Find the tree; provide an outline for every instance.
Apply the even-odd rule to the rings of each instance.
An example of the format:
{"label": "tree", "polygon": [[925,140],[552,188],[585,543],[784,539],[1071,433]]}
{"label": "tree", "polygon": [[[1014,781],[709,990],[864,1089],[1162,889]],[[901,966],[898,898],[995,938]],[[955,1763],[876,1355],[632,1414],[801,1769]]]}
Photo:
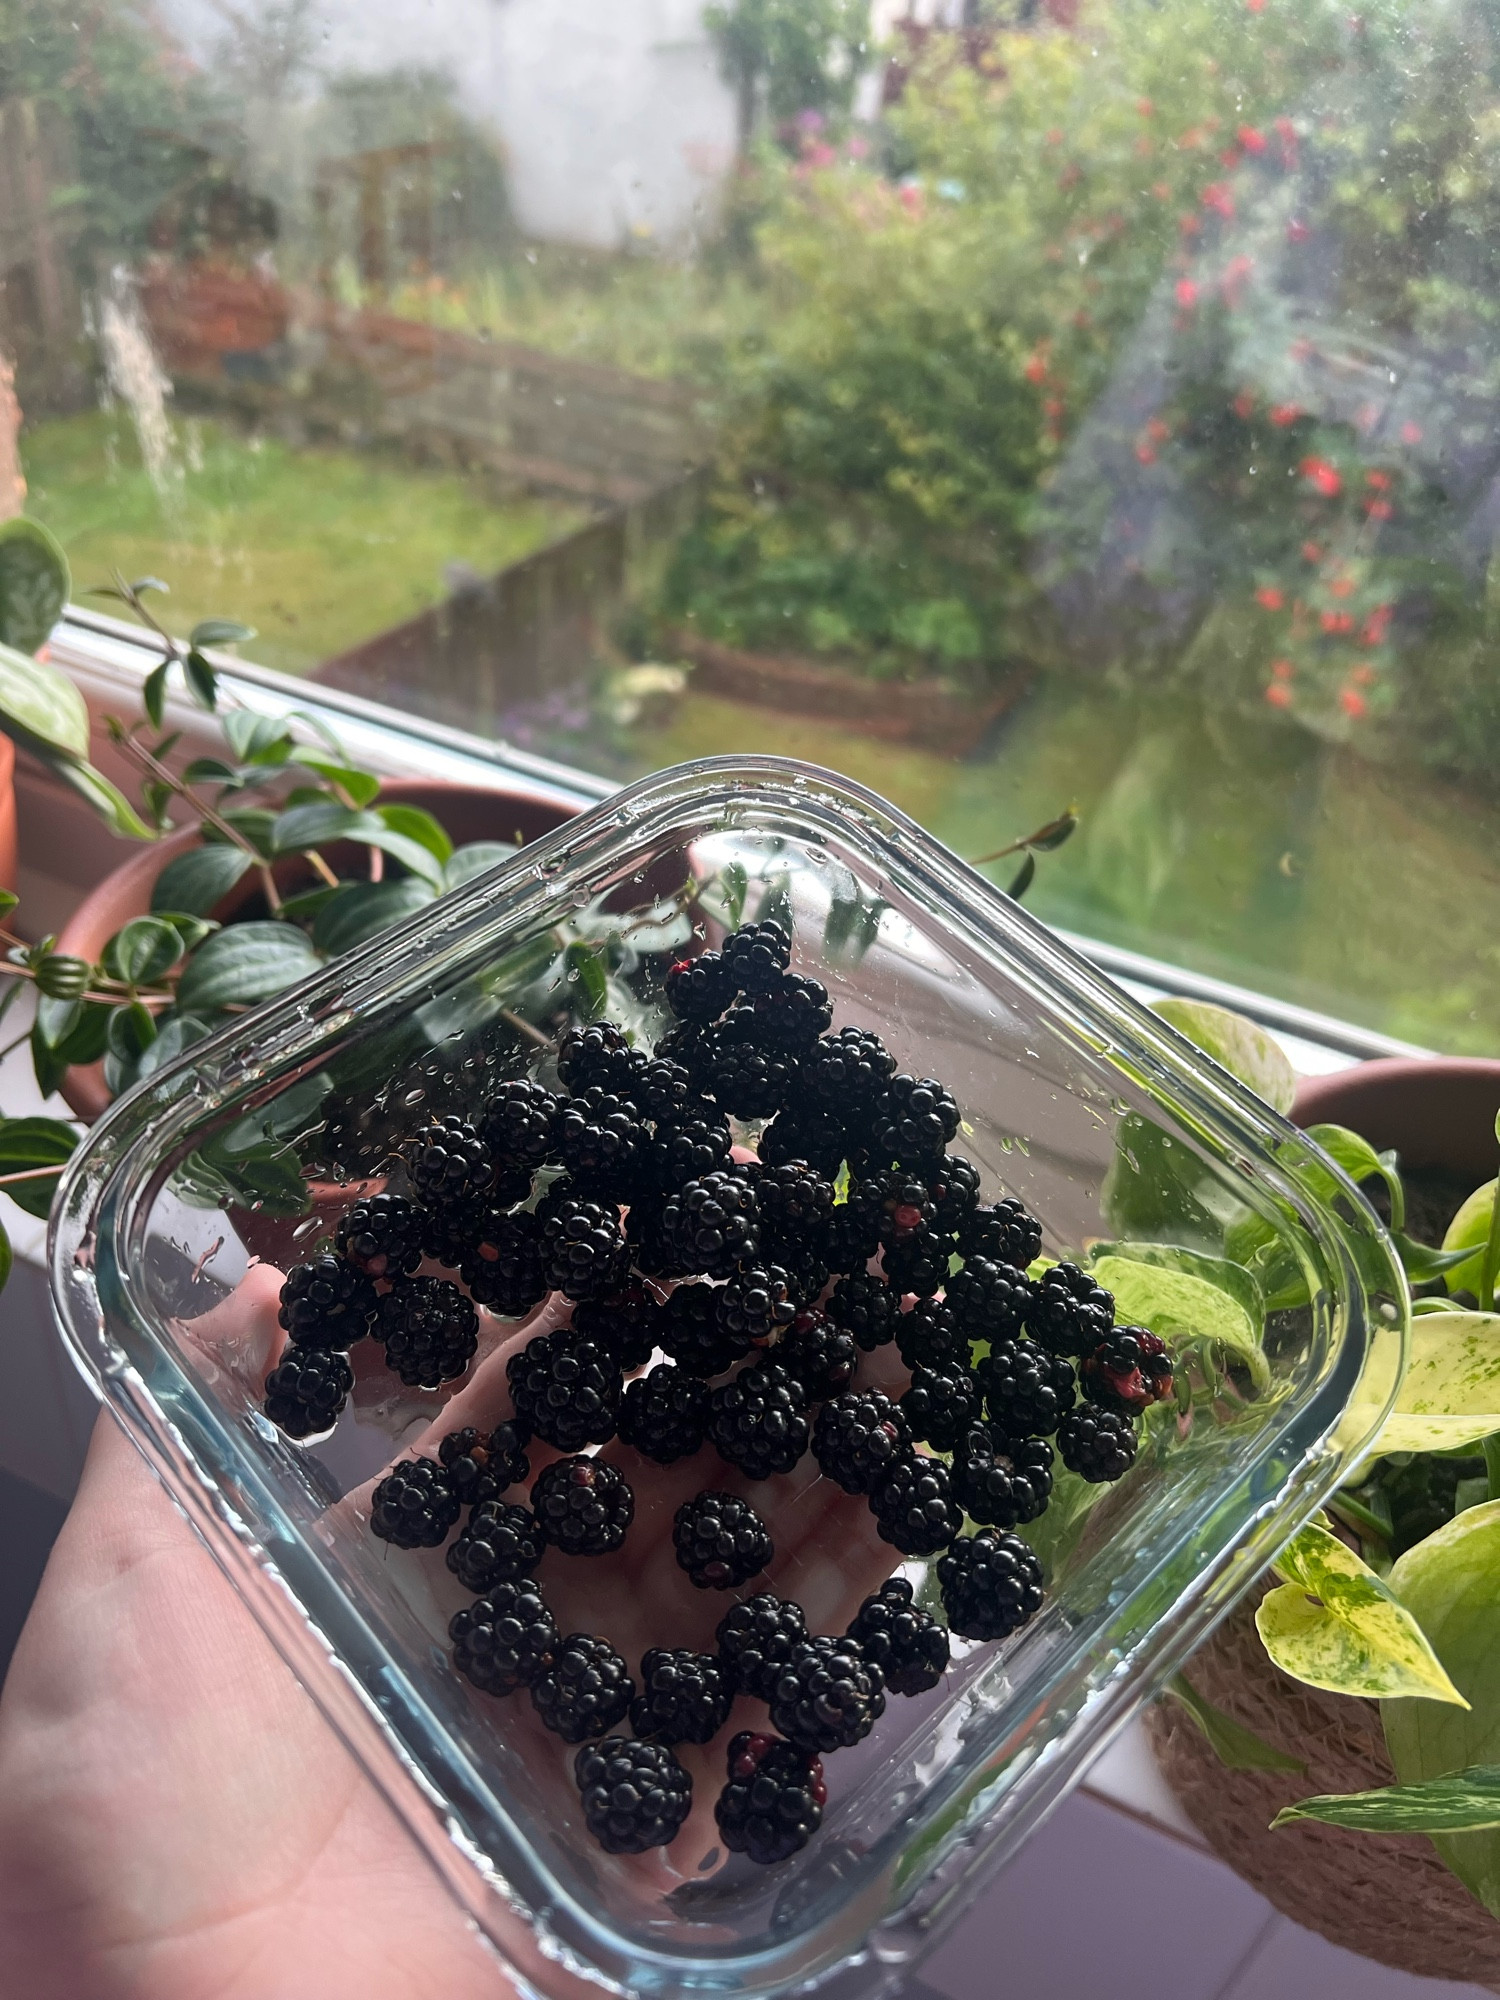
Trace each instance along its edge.
{"label": "tree", "polygon": [[869,0],[730,0],[707,7],[704,20],[718,48],[723,75],[737,93],[740,151],[746,150],[754,130],[757,106],[763,99],[773,123],[793,118],[800,112],[843,112],[848,110],[869,39]]}

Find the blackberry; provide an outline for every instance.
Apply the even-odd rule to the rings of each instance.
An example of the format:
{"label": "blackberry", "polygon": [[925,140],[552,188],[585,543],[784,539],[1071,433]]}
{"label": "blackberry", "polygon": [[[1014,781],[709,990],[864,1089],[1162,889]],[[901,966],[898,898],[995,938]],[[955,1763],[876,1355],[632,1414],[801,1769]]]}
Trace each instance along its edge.
{"label": "blackberry", "polygon": [[632,1281],[610,1298],[580,1302],[572,1315],[572,1330],[607,1350],[627,1375],[644,1366],[662,1343],[666,1320],[665,1307],[643,1286]]}
{"label": "blackberry", "polygon": [[977,1207],[980,1184],[979,1170],[964,1156],[947,1153],[929,1172],[929,1187],[935,1211],[933,1227],[934,1233],[953,1245],[961,1229]]}
{"label": "blackberry", "polygon": [[713,1021],[730,1005],[739,989],[738,977],[727,966],[721,953],[707,950],[696,957],[679,960],[669,968],[663,983],[667,1005],[678,1020],[704,1026]]}
{"label": "blackberry", "polygon": [[834,1288],[826,1309],[832,1321],[850,1331],[861,1351],[870,1352],[890,1341],[896,1330],[900,1314],[900,1301],[888,1283],[879,1275],[861,1270],[841,1278]]}
{"label": "blackberry", "polygon": [[811,1102],[840,1120],[846,1119],[852,1110],[869,1110],[880,1099],[896,1070],[895,1060],[875,1033],[848,1025],[821,1041],[804,1058],[800,1080]]}
{"label": "blackberry", "polygon": [[628,1096],[644,1064],[620,1029],[608,1023],[598,1022],[569,1028],[559,1042],[557,1061],[558,1077],[570,1092],[583,1092],[595,1088]]}
{"label": "blackberry", "polygon": [[447,1469],[461,1504],[472,1505],[498,1498],[504,1490],[529,1478],[530,1464],[525,1448],[530,1436],[526,1426],[512,1419],[501,1422],[487,1436],[471,1426],[448,1433],[439,1444],[439,1460]]}
{"label": "blackberry", "polygon": [[773,920],[743,926],[725,939],[720,955],[726,974],[733,978],[736,989],[754,994],[768,990],[784,975],[790,963],[791,939],[788,928]]}
{"label": "blackberry", "polygon": [[537,1081],[526,1078],[516,1078],[501,1084],[485,1105],[479,1124],[479,1135],[497,1161],[512,1161],[533,1169],[553,1157],[554,1121],[561,1100]]}
{"label": "blackberry", "polygon": [[790,1472],[807,1451],[810,1437],[803,1387],[789,1371],[770,1361],[763,1361],[741,1370],[734,1378],[711,1392],[709,1438],[721,1456],[754,1480]]}
{"label": "blackberry", "polygon": [[796,1645],[776,1676],[769,1699],[771,1723],[787,1739],[811,1752],[826,1753],[857,1743],[867,1735],[886,1706],[880,1669],[867,1659],[857,1641],[849,1637],[814,1636]]}
{"label": "blackberry", "polygon": [[930,1297],[946,1285],[949,1274],[949,1255],[946,1245],[936,1240],[928,1242],[914,1240],[888,1247],[882,1254],[882,1268],[895,1291],[902,1296],[914,1294],[920,1297]]}
{"label": "blackberry", "polygon": [[858,1350],[852,1334],[834,1324],[821,1309],[811,1308],[801,1312],[773,1350],[774,1359],[793,1374],[800,1383],[810,1403],[821,1403],[846,1391],[853,1380],[858,1362]]}
{"label": "blackberry", "polygon": [[1051,1495],[1053,1468],[1052,1448],[1044,1437],[1010,1439],[978,1425],[972,1427],[954,1451],[951,1473],[954,1495],[973,1521],[1007,1529],[1040,1517]]}
{"label": "blackberry", "polygon": [[797,1604],[767,1590],[731,1607],[720,1621],[716,1633],[720,1661],[734,1690],[743,1694],[766,1700],[780,1671],[797,1645],[807,1637],[805,1614]]}
{"label": "blackberry", "polygon": [[290,1269],[281,1288],[278,1318],[295,1345],[308,1348],[345,1349],[370,1331],[378,1310],[378,1301],[371,1278],[343,1258],[324,1253]]}
{"label": "blackberry", "polygon": [[560,1641],[551,1664],[530,1682],[531,1701],[545,1725],[571,1744],[602,1735],[624,1719],[636,1691],[624,1658],[604,1638],[575,1632]]}
{"label": "blackberry", "polygon": [[1126,1415],[1137,1415],[1153,1404],[1165,1400],[1172,1392],[1174,1379],[1172,1364],[1164,1343],[1144,1326],[1116,1326],[1094,1351],[1083,1359],[1078,1375],[1083,1396],[1090,1402]]}
{"label": "blackberry", "polygon": [[702,1110],[659,1124],[649,1145],[646,1172],[652,1184],[668,1193],[729,1167],[733,1140],[727,1122],[715,1106],[705,1106]]}
{"label": "blackberry", "polygon": [[820,1760],[814,1755],[774,1736],[743,1731],[732,1739],[728,1751],[728,1781],[715,1803],[715,1817],[724,1846],[759,1865],[772,1865],[785,1860],[805,1847],[820,1825],[827,1794]]}
{"label": "blackberry", "polygon": [[975,1371],[991,1423],[1003,1434],[1014,1437],[1051,1435],[1074,1404],[1076,1383],[1072,1365],[1027,1338],[997,1341]]}
{"label": "blackberry", "polygon": [[460,1268],[464,1262],[501,1233],[515,1206],[530,1196],[532,1175],[529,1168],[508,1163],[498,1169],[495,1182],[484,1194],[434,1204],[422,1210],[423,1225],[422,1246],[425,1255],[451,1268]]}
{"label": "blackberry", "polygon": [[855,1495],[869,1494],[911,1451],[911,1437],[904,1414],[882,1390],[870,1389],[846,1393],[823,1405],[815,1423],[812,1449],[820,1469],[846,1492]]}
{"label": "blackberry", "polygon": [[942,1154],[959,1130],[959,1109],[953,1096],[937,1079],[920,1079],[899,1073],[891,1078],[872,1115],[872,1148],[880,1163],[920,1167]]}
{"label": "blackberry", "polygon": [[867,1659],[880,1669],[887,1687],[894,1693],[911,1697],[928,1691],[939,1683],[949,1663],[950,1653],[947,1631],[935,1618],[915,1605],[912,1584],[900,1576],[888,1578],[879,1591],[867,1597],[847,1629]]}
{"label": "blackberry", "polygon": [[836,1202],[825,1236],[823,1252],[833,1269],[857,1276],[865,1271],[869,1261],[880,1248],[879,1233],[880,1210],[879,1187],[872,1177],[850,1185],[845,1201]]}
{"label": "blackberry", "polygon": [[693,1782],[667,1746],[612,1736],[578,1750],[573,1771],[589,1831],[606,1853],[638,1854],[671,1844],[691,1810]]}
{"label": "blackberry", "polygon": [[774,1545],[762,1519],[749,1502],[724,1492],[708,1491],[681,1504],[674,1517],[673,1538],[677,1562],[699,1589],[735,1589],[765,1569],[774,1557]]}
{"label": "blackberry", "polygon": [[1033,1289],[1028,1280],[1012,1266],[976,1256],[968,1259],[945,1287],[946,1302],[959,1328],[969,1340],[993,1342],[1018,1334],[1033,1304]]}
{"label": "blackberry", "polygon": [[432,1388],[464,1374],[478,1347],[478,1319],[474,1305],[451,1281],[428,1277],[401,1278],[380,1300],[376,1336],[384,1346],[387,1363],[407,1387]]}
{"label": "blackberry", "polygon": [[554,1125],[558,1158],[580,1185],[622,1196],[630,1190],[641,1168],[651,1136],[633,1105],[623,1098],[595,1087],[562,1101]]}
{"label": "blackberry", "polygon": [[1077,1266],[1064,1261],[1049,1268],[1037,1284],[1026,1314],[1026,1327],[1033,1337],[1054,1353],[1082,1357],[1096,1347],[1112,1329],[1114,1317],[1114,1297]]}
{"label": "blackberry", "polygon": [[507,1361],[507,1379],[516,1414],[538,1438],[566,1453],[578,1453],[586,1444],[606,1442],[615,1435],[622,1384],[620,1366],[609,1350],[586,1339],[571,1328],[536,1336]]}
{"label": "blackberry", "polygon": [[828,1285],[832,1273],[814,1249],[797,1245],[778,1246],[776,1254],[779,1267],[786,1273],[792,1296],[800,1307],[810,1308],[815,1305]]}
{"label": "blackberry", "polygon": [[480,1690],[497,1697],[510,1695],[552,1668],[560,1642],[557,1625],[532,1578],[524,1578],[500,1585],[454,1615],[449,1624],[455,1668]]}
{"label": "blackberry", "polygon": [[914,1440],[931,1444],[937,1451],[951,1451],[979,1415],[981,1397],[972,1377],[964,1369],[938,1369],[919,1366],[912,1371],[911,1385],[898,1403]]}
{"label": "blackberry", "polygon": [[543,1537],[566,1554],[589,1557],[610,1553],[622,1546],[634,1514],[634,1495],[623,1474],[614,1466],[595,1457],[582,1455],[556,1460],[538,1475],[531,1492],[531,1505]]}
{"label": "blackberry", "polygon": [[1132,1419],[1125,1415],[1084,1402],[1064,1417],[1058,1427],[1057,1446],[1065,1467],[1092,1483],[1111,1483],[1122,1477],[1130,1468],[1137,1454],[1138,1440]]}
{"label": "blackberry", "polygon": [[543,1261],[541,1231],[536,1216],[523,1210],[489,1219],[465,1248],[457,1264],[461,1279],[475,1302],[503,1317],[522,1318],[546,1297],[549,1287]]}
{"label": "blackberry", "polygon": [[331,1431],[353,1386],[353,1373],[346,1354],[339,1349],[292,1346],[285,1350],[278,1366],[266,1377],[264,1409],[267,1416],[287,1437],[301,1439]]}
{"label": "blackberry", "polygon": [[963,1515],[953,1499],[950,1474],[941,1460],[915,1454],[898,1462],[873,1488],[869,1501],[880,1536],[908,1556],[932,1555],[948,1545],[962,1531]]}
{"label": "blackberry", "polygon": [[731,1167],[688,1183],[667,1197],[662,1207],[661,1230],[668,1247],[680,1256],[685,1268],[716,1277],[729,1277],[737,1268],[754,1263],[759,1250],[758,1206],[755,1186],[741,1173]]}
{"label": "blackberry", "polygon": [[895,1168],[878,1173],[871,1178],[878,1209],[877,1229],[880,1243],[885,1246],[931,1243],[936,1233],[937,1204],[921,1176],[907,1169]]}
{"label": "blackberry", "polygon": [[759,1207],[763,1228],[772,1242],[817,1247],[822,1241],[834,1207],[834,1188],[831,1180],[819,1173],[805,1160],[795,1159],[779,1164],[766,1165],[757,1184]]}
{"label": "blackberry", "polygon": [[813,977],[786,971],[774,983],[754,994],[752,1006],[755,1022],[754,1037],[764,1046],[798,1054],[806,1053],[830,1025],[833,1008],[825,985]]}
{"label": "blackberry", "polygon": [[631,1706],[631,1723],[637,1737],[671,1745],[685,1741],[700,1744],[710,1741],[728,1720],[735,1693],[715,1655],[688,1650],[653,1648],[643,1655],[640,1671],[640,1689]]}
{"label": "blackberry", "polygon": [[966,1259],[980,1257],[1025,1271],[1041,1252],[1042,1226],[1028,1212],[1020,1201],[1007,1197],[990,1206],[975,1206],[962,1222],[958,1234],[958,1248]]}
{"label": "blackberry", "polygon": [[628,1276],[629,1256],[620,1229],[618,1210],[613,1204],[586,1198],[570,1190],[554,1200],[555,1188],[537,1210],[543,1271],[548,1284],[575,1302],[604,1297],[619,1290]]}
{"label": "blackberry", "polygon": [[832,1183],[850,1149],[845,1122],[818,1106],[801,1102],[801,1082],[799,1070],[797,1101],[776,1115],[760,1135],[758,1154],[765,1168],[777,1168],[794,1161],[804,1162]]}
{"label": "blackberry", "polygon": [[973,1640],[988,1641],[1008,1637],[1029,1622],[1043,1603],[1042,1566],[1033,1551],[1018,1537],[989,1527],[959,1540],[938,1560],[937,1571],[950,1631]]}
{"label": "blackberry", "polygon": [[945,1301],[925,1298],[918,1300],[910,1311],[900,1314],[895,1321],[895,1340],[903,1362],[910,1370],[920,1367],[944,1369],[968,1368],[969,1344]]}
{"label": "blackberry", "polygon": [[626,1386],[620,1408],[618,1434],[622,1441],[655,1463],[666,1466],[697,1452],[705,1440],[709,1411],[709,1393],[706,1383],[681,1367],[663,1363]]}
{"label": "blackberry", "polygon": [[442,1464],[428,1458],[420,1457],[397,1463],[372,1492],[370,1526],[373,1535],[401,1549],[434,1548],[441,1545],[459,1517],[460,1502],[450,1474]]}
{"label": "blackberry", "polygon": [[706,1284],[687,1284],[676,1286],[667,1301],[662,1345],[667,1354],[686,1372],[705,1379],[722,1373],[749,1352],[748,1336],[730,1331],[721,1320],[718,1311],[719,1287]]}
{"label": "blackberry", "polygon": [[426,1123],[402,1145],[401,1152],[409,1179],[420,1203],[429,1210],[441,1211],[484,1195],[495,1185],[495,1162],[489,1149],[469,1121],[450,1115]]}
{"label": "blackberry", "polygon": [[480,1595],[535,1571],[545,1551],[545,1541],[530,1509],[494,1499],[476,1504],[465,1527],[447,1551],[447,1566],[465,1588]]}
{"label": "blackberry", "polygon": [[668,1246],[662,1230],[662,1219],[665,1197],[652,1188],[638,1193],[630,1204],[624,1221],[629,1261],[639,1273],[657,1277],[678,1277],[686,1274],[680,1257]]}
{"label": "blackberry", "polygon": [[702,1114],[706,1107],[697,1090],[687,1066],[664,1057],[657,1057],[647,1061],[634,1080],[632,1102],[642,1117],[654,1122],[672,1125]]}
{"label": "blackberry", "polygon": [[786,1271],[775,1265],[756,1265],[740,1270],[717,1291],[717,1313],[720,1326],[727,1337],[754,1345],[765,1342],[780,1330],[790,1326],[798,1313],[798,1302]]}
{"label": "blackberry", "polygon": [[357,1200],[337,1224],[334,1238],[336,1251],[346,1264],[372,1278],[386,1278],[411,1274],[422,1258],[423,1215],[416,1204],[400,1196],[383,1193]]}
{"label": "blackberry", "polygon": [[702,1064],[697,1073],[702,1087],[723,1111],[742,1119],[769,1119],[783,1107],[796,1077],[796,1057],[782,1049],[764,1047],[755,1039],[756,1019],[752,1010],[742,1007],[734,1009],[706,1033]]}

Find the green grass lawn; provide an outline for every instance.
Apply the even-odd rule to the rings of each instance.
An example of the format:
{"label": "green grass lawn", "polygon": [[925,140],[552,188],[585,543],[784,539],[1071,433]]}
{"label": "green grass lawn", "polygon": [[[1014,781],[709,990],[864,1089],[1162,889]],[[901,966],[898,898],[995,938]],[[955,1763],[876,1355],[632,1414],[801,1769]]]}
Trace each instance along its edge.
{"label": "green grass lawn", "polygon": [[128,415],[118,411],[91,413],[28,425],[22,440],[29,510],[57,533],[72,561],[76,597],[119,570],[129,577],[156,575],[171,587],[155,607],[169,628],[184,634],[197,619],[211,614],[238,617],[259,628],[252,655],[262,663],[294,674],[431,606],[447,594],[443,571],[455,562],[489,575],[568,531],[584,517],[577,508],[533,498],[496,501],[481,478],[411,466],[394,455],[292,447],[269,437],[249,437],[208,419],[173,417],[180,474],[160,493],[144,469]]}

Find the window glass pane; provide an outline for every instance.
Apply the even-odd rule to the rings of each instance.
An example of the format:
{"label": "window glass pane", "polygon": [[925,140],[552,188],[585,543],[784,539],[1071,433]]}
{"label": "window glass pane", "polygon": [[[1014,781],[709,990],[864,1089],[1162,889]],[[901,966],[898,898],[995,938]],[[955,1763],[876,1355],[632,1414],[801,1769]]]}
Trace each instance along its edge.
{"label": "window glass pane", "polygon": [[[79,592],[119,572],[168,582],[162,617],[181,631],[210,611],[254,623],[259,660],[624,777],[683,757],[760,748],[839,767],[894,798],[975,861],[1076,807],[1077,834],[1040,860],[1028,898],[1050,919],[1447,1049],[1492,1050],[1500,1020],[1500,690],[1500,6],[1483,0],[1037,0],[183,0],[10,0],[0,12],[0,345],[16,386],[0,417],[0,509],[15,491],[67,544]],[[984,863],[1009,884],[1018,854]]]}

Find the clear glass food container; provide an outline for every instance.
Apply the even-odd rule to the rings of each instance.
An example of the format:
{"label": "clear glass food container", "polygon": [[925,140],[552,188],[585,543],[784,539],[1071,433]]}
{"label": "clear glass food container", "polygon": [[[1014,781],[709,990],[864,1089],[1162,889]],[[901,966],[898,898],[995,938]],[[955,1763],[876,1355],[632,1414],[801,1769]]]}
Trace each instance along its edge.
{"label": "clear glass food container", "polygon": [[[809,1984],[870,1996],[909,1968],[1326,1495],[1378,1424],[1405,1352],[1406,1290],[1378,1221],[1345,1180],[1331,1209],[1309,1195],[1295,1170],[1314,1150],[1281,1119],[903,816],[849,781],[784,760],[736,757],[680,767],[629,788],[208,1040],[114,1106],[74,1157],[53,1215],[51,1282],[68,1342],[267,1632],[509,1967],[535,1989],[768,1995]],[[377,1173],[393,1135],[433,1111],[474,1110],[488,1081],[543,1066],[560,1022],[603,1013],[650,1037],[666,1024],[660,981],[690,930],[711,942],[736,920],[778,910],[794,919],[794,965],[828,983],[836,1021],[877,1029],[905,1068],[947,1081],[964,1111],[958,1146],[983,1170],[985,1199],[1017,1194],[1043,1223],[1047,1254],[1085,1254],[1105,1239],[1150,1260],[1152,1239],[1182,1246],[1176,1265],[1252,1250],[1272,1305],[1253,1356],[1182,1328],[1183,1404],[1153,1412],[1135,1468],[1086,1511],[1055,1508],[1029,1531],[1049,1573],[1042,1613],[1009,1643],[956,1643],[950,1673],[929,1696],[891,1701],[867,1742],[825,1761],[830,1793],[821,1833],[789,1862],[763,1869],[699,1843],[688,1857],[609,1858],[586,1835],[570,1775],[573,1751],[458,1677],[447,1658],[446,1620],[465,1598],[440,1561],[387,1549],[365,1527],[369,1482],[403,1446],[473,1414],[504,1373],[494,1354],[517,1326],[487,1319],[471,1375],[442,1393],[402,1390],[368,1340],[354,1350],[357,1390],[328,1439],[290,1443],[262,1415],[263,1329],[279,1271],[323,1237],[354,1179]],[[812,1593],[811,1623],[869,1588],[870,1545],[827,1480],[798,1492],[811,1528],[787,1594]],[[1360,1391],[1365,1437],[1334,1433],[1367,1361],[1381,1378]],[[930,1592],[925,1563],[904,1572]]]}

